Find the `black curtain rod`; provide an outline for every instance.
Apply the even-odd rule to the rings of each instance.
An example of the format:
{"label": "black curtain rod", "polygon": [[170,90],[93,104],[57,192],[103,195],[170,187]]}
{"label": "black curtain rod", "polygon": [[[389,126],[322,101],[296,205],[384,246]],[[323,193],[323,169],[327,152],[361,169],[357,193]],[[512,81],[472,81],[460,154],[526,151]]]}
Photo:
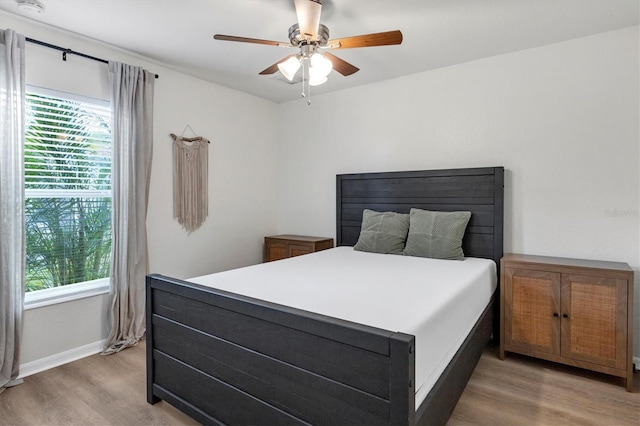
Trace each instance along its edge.
{"label": "black curtain rod", "polygon": [[[46,47],[63,52],[62,53],[62,57],[63,61],[67,61],[66,55],[71,54],[103,63],[108,64],[110,61],[78,52],[68,48],[65,48],[55,45],[41,41],[26,37],[26,41],[29,42]],[[155,78],[159,78],[158,74],[155,74]]]}

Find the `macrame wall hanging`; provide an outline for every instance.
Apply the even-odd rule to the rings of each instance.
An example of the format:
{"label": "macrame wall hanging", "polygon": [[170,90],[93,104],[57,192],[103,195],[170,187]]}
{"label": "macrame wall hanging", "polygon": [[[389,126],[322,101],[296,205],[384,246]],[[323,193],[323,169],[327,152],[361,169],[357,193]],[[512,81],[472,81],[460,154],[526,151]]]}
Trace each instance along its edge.
{"label": "macrame wall hanging", "polygon": [[[173,155],[174,159],[173,176],[173,186],[174,218],[190,233],[198,229],[208,216],[208,148],[210,141],[200,136],[188,138],[170,133],[173,140]],[[188,124],[185,130],[189,128],[193,132]]]}

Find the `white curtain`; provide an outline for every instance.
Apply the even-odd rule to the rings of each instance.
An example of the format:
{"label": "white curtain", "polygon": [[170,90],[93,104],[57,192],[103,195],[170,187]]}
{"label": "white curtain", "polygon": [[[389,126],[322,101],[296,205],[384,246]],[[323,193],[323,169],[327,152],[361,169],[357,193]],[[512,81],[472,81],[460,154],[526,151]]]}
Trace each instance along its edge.
{"label": "white curtain", "polygon": [[0,30],[0,389],[18,384],[19,362],[25,278],[24,186],[24,132],[25,76],[25,37],[9,30]]}
{"label": "white curtain", "polygon": [[110,354],[137,344],[145,333],[145,277],[148,272],[146,221],[152,154],[153,95],[155,75],[141,68],[116,62],[109,62],[109,72],[111,91],[112,125],[112,243],[111,266],[111,306],[110,311],[111,329],[106,347],[102,354]]}

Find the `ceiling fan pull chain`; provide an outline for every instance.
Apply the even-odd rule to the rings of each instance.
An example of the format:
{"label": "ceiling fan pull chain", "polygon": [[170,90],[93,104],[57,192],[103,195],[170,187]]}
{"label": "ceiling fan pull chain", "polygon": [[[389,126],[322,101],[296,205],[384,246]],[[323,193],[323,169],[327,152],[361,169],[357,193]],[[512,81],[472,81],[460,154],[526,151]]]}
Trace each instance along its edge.
{"label": "ceiling fan pull chain", "polygon": [[302,82],[303,90],[302,97],[307,97],[307,104],[311,106],[310,77],[310,71],[309,69],[310,65],[310,61],[309,57],[304,57],[302,60]]}
{"label": "ceiling fan pull chain", "polygon": [[301,69],[302,67],[302,91],[301,95],[304,99],[306,96],[306,88],[305,84],[306,78],[306,62],[304,56],[301,60],[302,64]]}
{"label": "ceiling fan pull chain", "polygon": [[310,76],[310,72],[308,73],[307,84],[307,103],[309,107],[311,104],[311,93]]}

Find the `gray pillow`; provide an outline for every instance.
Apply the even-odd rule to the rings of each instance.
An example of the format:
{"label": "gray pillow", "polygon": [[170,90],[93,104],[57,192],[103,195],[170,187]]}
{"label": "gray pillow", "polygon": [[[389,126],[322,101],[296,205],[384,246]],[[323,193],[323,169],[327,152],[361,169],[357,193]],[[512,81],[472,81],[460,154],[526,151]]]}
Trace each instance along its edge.
{"label": "gray pillow", "polygon": [[405,244],[409,227],[409,215],[392,212],[378,212],[366,209],[363,212],[363,218],[359,238],[354,248],[355,250],[369,252],[388,254],[402,254]]}
{"label": "gray pillow", "polygon": [[449,259],[460,260],[464,258],[462,242],[466,227],[471,217],[471,211],[444,212],[430,211],[411,208],[410,213],[410,226],[406,244],[403,254],[410,256],[426,257],[440,259]]}

